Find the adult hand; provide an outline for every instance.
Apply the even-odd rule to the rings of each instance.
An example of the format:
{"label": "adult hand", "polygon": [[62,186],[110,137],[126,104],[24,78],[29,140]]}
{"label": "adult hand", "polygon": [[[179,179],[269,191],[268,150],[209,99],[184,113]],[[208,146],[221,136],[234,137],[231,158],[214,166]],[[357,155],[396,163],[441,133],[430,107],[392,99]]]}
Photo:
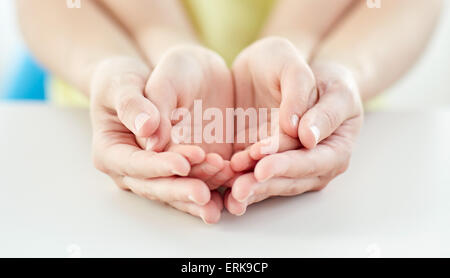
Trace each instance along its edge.
{"label": "adult hand", "polygon": [[[334,64],[322,64],[313,67],[319,93],[319,100],[312,108],[306,111],[300,121],[299,128],[299,134],[301,142],[306,148],[291,150],[267,156],[261,159],[256,165],[253,172],[244,174],[236,178],[233,182],[231,190],[226,193],[224,201],[226,207],[232,214],[239,215],[244,214],[248,205],[258,202],[273,196],[291,196],[301,194],[308,191],[321,190],[334,178],[345,171],[348,167],[353,146],[363,122],[363,108],[357,85],[350,70],[342,66]],[[311,130],[316,130],[312,135]]]}
{"label": "adult hand", "polygon": [[160,125],[161,117],[157,108],[146,96],[148,94],[145,88],[151,71],[142,61],[130,58],[118,57],[104,61],[97,66],[91,82],[91,117],[93,132],[93,153],[94,163],[97,168],[110,176],[120,188],[131,191],[148,199],[161,201],[181,210],[202,218],[206,223],[213,223],[219,220],[223,204],[220,195],[216,192],[212,192],[204,182],[197,179],[187,177],[193,165],[203,162],[205,158],[205,152],[198,146],[176,146],[160,153],[142,149],[136,142],[136,138],[146,138],[152,135]]}

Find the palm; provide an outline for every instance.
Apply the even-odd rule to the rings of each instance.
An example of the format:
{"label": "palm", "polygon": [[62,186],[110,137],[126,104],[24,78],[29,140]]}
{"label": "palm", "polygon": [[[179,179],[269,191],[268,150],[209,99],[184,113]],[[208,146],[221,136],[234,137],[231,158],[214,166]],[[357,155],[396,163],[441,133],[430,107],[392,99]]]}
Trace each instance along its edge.
{"label": "palm", "polygon": [[[271,108],[280,108],[280,93],[274,89],[260,86],[257,80],[254,80],[250,72],[241,69],[240,67],[246,67],[242,64],[234,68],[234,73],[236,87],[235,98],[236,108],[241,108],[244,110],[251,108],[255,108],[257,112],[262,108],[267,108],[266,119],[258,117],[258,123],[256,127],[245,124],[243,129],[237,129],[235,134],[239,134],[243,133],[246,134],[246,142],[237,142],[234,146],[235,151],[239,151],[254,143],[249,141],[251,132],[260,135],[259,130],[264,126],[268,127],[267,132],[267,136],[271,136],[272,131],[270,128],[272,123]],[[280,130],[280,134],[284,132]],[[258,138],[259,140],[264,138]]]}
{"label": "palm", "polygon": [[[183,97],[179,99],[179,104],[177,108],[184,108],[189,110],[192,124],[188,127],[191,131],[190,142],[201,147],[207,153],[218,153],[224,160],[229,160],[232,154],[232,144],[226,143],[225,139],[225,117],[227,108],[233,108],[234,102],[233,97],[233,87],[231,75],[228,69],[224,66],[210,68],[200,73],[190,80],[192,82],[190,87],[179,87],[179,95]],[[220,122],[221,126],[217,126],[217,128],[223,128],[223,135],[212,143],[207,143],[203,133],[203,129],[210,123],[215,120],[214,117],[209,122],[203,118],[205,111],[209,108],[218,109],[223,117],[223,121]],[[194,134],[195,130],[201,132],[201,142],[195,141]],[[202,116],[203,121],[196,125],[194,117]],[[168,146],[168,148],[172,147],[175,143],[171,141]],[[201,100],[201,106],[197,103],[194,102]],[[195,91],[189,91],[191,88],[195,88]],[[201,107],[201,110],[196,110],[196,108]],[[200,111],[201,115],[198,115]]]}
{"label": "palm", "polygon": [[[147,85],[147,96],[158,108],[161,114],[161,121],[157,134],[159,141],[153,149],[157,151],[165,151],[179,144],[186,145],[190,144],[199,146],[207,153],[217,153],[224,159],[230,159],[232,152],[232,145],[218,142],[209,143],[205,142],[202,132],[200,141],[194,140],[194,134],[196,130],[202,131],[209,121],[202,121],[198,126],[194,126],[194,117],[203,117],[203,112],[209,108],[218,109],[224,116],[226,108],[232,108],[234,103],[233,87],[231,74],[225,64],[218,55],[206,50],[197,48],[184,48],[172,52],[159,63],[152,74]],[[173,140],[172,132],[175,127],[183,126],[182,120],[186,117],[190,117],[191,126],[185,128],[189,130],[189,137],[178,140]],[[179,115],[174,119],[174,112],[180,109],[189,111],[189,115]],[[201,100],[201,111],[195,111],[196,102]],[[139,145],[146,146],[145,138],[139,138]]]}
{"label": "palm", "polygon": [[[233,69],[233,73],[235,80],[235,104],[236,108],[241,108],[245,110],[252,108],[256,109],[258,117],[258,121],[256,126],[251,126],[247,123],[240,128],[238,127],[236,131],[236,135],[245,134],[246,142],[241,142],[235,141],[234,148],[234,152],[238,152],[252,146],[255,142],[250,140],[250,134],[258,134],[257,141],[263,140],[265,136],[270,137],[278,135],[279,140],[277,145],[273,152],[292,149],[299,147],[299,141],[290,136],[280,127],[279,114],[278,114],[281,102],[281,90],[279,84],[266,80],[264,76],[252,73],[249,69],[248,61],[246,57],[242,55],[235,63]],[[265,109],[264,117],[260,117],[261,109]],[[276,114],[272,114],[272,109],[277,109]],[[275,132],[278,134],[273,134]]]}

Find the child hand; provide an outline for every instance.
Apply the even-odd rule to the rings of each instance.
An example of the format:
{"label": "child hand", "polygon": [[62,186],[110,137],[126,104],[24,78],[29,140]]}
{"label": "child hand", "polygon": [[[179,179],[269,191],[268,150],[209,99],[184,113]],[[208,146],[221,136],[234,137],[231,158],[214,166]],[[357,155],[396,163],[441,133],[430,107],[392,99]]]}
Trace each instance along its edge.
{"label": "child hand", "polygon": [[[157,130],[146,142],[141,139],[140,143],[145,144],[147,149],[158,151],[172,150],[181,147],[171,139],[172,126],[178,122],[172,119],[173,112],[177,109],[183,109],[188,112],[193,124],[186,128],[192,129],[187,144],[195,144],[206,152],[206,161],[192,167],[189,175],[205,181],[214,189],[220,186],[233,176],[229,162],[232,152],[232,145],[228,143],[216,143],[206,142],[202,133],[199,142],[194,142],[194,136],[195,128],[194,117],[202,116],[204,111],[209,108],[219,109],[222,116],[226,114],[225,109],[234,107],[233,92],[233,83],[231,74],[222,58],[217,54],[205,48],[198,46],[179,46],[169,50],[160,60],[154,70],[147,84],[145,95],[156,107],[160,113],[160,122]],[[197,99],[202,101],[200,111],[194,111],[194,103]],[[200,130],[209,122],[204,120],[200,124]],[[225,142],[225,131],[221,139]]]}
{"label": "child hand", "polygon": [[[289,196],[296,195],[313,190],[320,190],[326,186],[329,181],[345,171],[348,167],[353,146],[363,122],[363,109],[359,92],[351,72],[343,66],[331,64],[323,64],[314,67],[314,73],[317,80],[319,92],[319,102],[305,113],[300,121],[299,132],[303,145],[308,148],[292,150],[270,155],[263,158],[257,163],[253,173],[244,174],[234,180],[232,188],[225,196],[224,203],[228,210],[233,214],[240,215],[244,214],[247,206],[273,196]],[[317,141],[310,131],[312,127],[316,127],[318,131]]]}
{"label": "child hand", "polygon": [[211,192],[207,185],[202,181],[187,177],[191,169],[191,164],[199,163],[203,161],[205,157],[204,151],[200,148],[195,146],[178,146],[166,152],[158,153],[141,149],[136,142],[136,136],[142,138],[148,137],[156,131],[160,123],[160,113],[153,103],[146,97],[145,88],[150,72],[149,68],[139,60],[128,58],[112,58],[101,63],[96,69],[91,81],[91,116],[93,131],[93,155],[95,166],[100,170],[110,176],[120,188],[132,191],[141,196],[166,203],[178,209],[200,217],[207,223],[214,223],[219,220],[223,204],[220,195],[216,192]]}
{"label": "child hand", "polygon": [[[273,37],[260,40],[247,48],[237,57],[233,67],[233,73],[235,80],[235,88],[236,108],[251,109],[269,108],[268,113],[270,113],[270,108],[280,108],[279,115],[279,122],[270,123],[272,118],[268,117],[268,125],[280,125],[279,135],[278,152],[299,148],[300,144],[298,137],[300,120],[307,109],[313,106],[317,99],[316,81],[310,68],[297,49],[287,39]],[[257,161],[266,155],[260,150],[265,145],[265,140],[252,145],[250,143],[234,145],[236,153],[231,160],[232,169],[237,172],[252,169]],[[247,125],[244,130],[237,130],[237,134],[250,131],[251,127]]]}

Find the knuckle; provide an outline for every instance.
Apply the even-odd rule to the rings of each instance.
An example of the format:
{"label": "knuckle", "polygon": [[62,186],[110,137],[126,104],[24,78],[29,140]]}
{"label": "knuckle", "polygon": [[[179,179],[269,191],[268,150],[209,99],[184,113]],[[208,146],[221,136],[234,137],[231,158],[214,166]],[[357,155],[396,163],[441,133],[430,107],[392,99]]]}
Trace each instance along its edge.
{"label": "knuckle", "polygon": [[301,194],[305,192],[305,191],[304,187],[300,186],[297,186],[295,185],[291,187],[285,192],[285,195],[289,196],[293,196]]}
{"label": "knuckle", "polygon": [[137,156],[141,153],[138,151],[132,151],[125,160],[126,161],[128,161],[129,162],[125,164],[122,170],[124,176],[139,176],[138,165],[138,161],[141,159]]}
{"label": "knuckle", "polygon": [[119,118],[122,118],[127,115],[127,114],[132,108],[135,104],[136,103],[133,97],[127,95],[123,95],[119,100],[117,106],[117,111]]}
{"label": "knuckle", "polygon": [[[315,160],[311,159],[310,159],[304,163],[292,163],[291,170],[289,174],[292,174],[292,176],[303,177],[313,176],[320,170],[319,166]],[[294,162],[298,159],[297,158],[291,154],[289,154],[290,158],[290,161]],[[287,173],[282,173],[285,174]]]}
{"label": "knuckle", "polygon": [[347,150],[343,150],[343,151],[338,152],[338,157],[339,157],[335,164],[334,168],[329,174],[333,177],[335,177],[342,174],[347,171],[350,165],[351,152]]}
{"label": "knuckle", "polygon": [[310,190],[309,191],[317,192],[322,190],[327,187],[329,183],[330,183],[334,176],[332,175],[327,175],[323,176],[320,176],[318,182],[318,184],[312,186]]}
{"label": "knuckle", "polygon": [[130,191],[130,189],[124,185],[122,184],[116,183],[117,187],[122,190],[125,191]]}
{"label": "knuckle", "polygon": [[297,96],[297,100],[301,109],[303,109],[299,112],[304,111],[306,111],[307,108],[309,108],[309,103],[311,102],[310,98],[312,97],[308,94],[306,94],[302,93]]}
{"label": "knuckle", "polygon": [[309,97],[307,101],[308,105],[307,107],[310,108],[314,106],[318,101],[320,96],[319,95],[319,91],[315,84],[311,88],[311,89],[308,96]]}
{"label": "knuckle", "polygon": [[106,166],[102,152],[99,148],[95,146],[95,142],[94,144],[94,149],[92,155],[92,161],[95,168],[100,171],[104,173],[109,174],[108,168]]}
{"label": "knuckle", "polygon": [[319,166],[315,160],[311,160],[304,164],[305,165],[304,172],[302,175],[307,177],[316,175],[317,172],[318,174],[319,168],[320,170]]}
{"label": "knuckle", "polygon": [[130,189],[125,183],[122,177],[116,177],[118,178],[113,178],[114,182],[119,189],[126,191],[130,191]]}
{"label": "knuckle", "polygon": [[316,172],[317,174],[318,169],[317,165],[314,163],[310,163],[306,169],[305,174],[305,176],[311,176],[315,174]]}
{"label": "knuckle", "polygon": [[94,156],[93,159],[93,163],[95,168],[100,171],[104,173],[108,173],[108,171],[102,159],[101,160],[98,156]]}
{"label": "knuckle", "polygon": [[143,197],[150,200],[158,200],[160,199],[156,197],[158,192],[151,186],[148,185],[150,184],[145,184],[147,185],[141,188],[140,187],[138,194]]}
{"label": "knuckle", "polygon": [[329,129],[333,129],[333,128],[337,127],[337,126],[339,122],[339,117],[335,111],[331,109],[322,109],[322,112],[325,123]]}
{"label": "knuckle", "polygon": [[325,181],[319,184],[319,185],[312,189],[312,191],[322,191],[329,183],[329,181]]}
{"label": "knuckle", "polygon": [[145,192],[143,193],[143,197],[144,197],[149,200],[154,201],[160,201],[160,199],[156,197],[156,196],[149,192]]}
{"label": "knuckle", "polygon": [[345,159],[344,161],[338,169],[338,175],[342,174],[347,171],[350,165],[350,161],[349,159]]}

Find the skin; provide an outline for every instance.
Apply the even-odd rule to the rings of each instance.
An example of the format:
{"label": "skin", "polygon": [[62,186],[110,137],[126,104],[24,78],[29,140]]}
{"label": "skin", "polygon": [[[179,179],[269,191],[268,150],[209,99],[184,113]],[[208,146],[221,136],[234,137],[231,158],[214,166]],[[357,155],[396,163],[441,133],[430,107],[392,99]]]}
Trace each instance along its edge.
{"label": "skin", "polygon": [[[241,108],[245,110],[249,108],[280,108],[279,123],[271,123],[274,119],[267,117],[268,126],[279,124],[280,128],[279,134],[280,148],[276,151],[280,151],[298,148],[300,144],[297,135],[299,120],[303,113],[315,103],[317,98],[316,81],[314,75],[309,66],[295,46],[287,40],[279,37],[270,37],[261,40],[250,46],[237,57],[232,68],[235,82],[236,108]],[[260,152],[264,144],[260,143],[253,145],[248,142],[234,145],[236,153],[231,161],[232,170],[239,172],[247,170],[265,155]],[[263,123],[259,122],[257,127],[246,125],[242,131],[238,129],[236,133],[246,133],[255,128],[259,130]],[[268,133],[272,137],[277,135]]]}
{"label": "skin", "polygon": [[[55,74],[77,87],[90,98],[90,107],[93,132],[93,157],[95,166],[110,176],[120,188],[132,191],[146,198],[166,203],[180,210],[202,218],[207,224],[219,221],[223,203],[217,192],[211,192],[207,184],[198,178],[188,177],[191,169],[205,162],[215,165],[216,161],[208,158],[203,149],[197,146],[172,146],[165,152],[158,153],[141,148],[136,139],[149,137],[158,130],[161,120],[165,118],[147,96],[153,94],[148,90],[159,83],[155,81],[151,85],[149,79],[152,74],[153,66],[128,34],[122,30],[114,19],[93,1],[84,1],[82,9],[68,9],[64,1],[54,0],[42,1],[18,1],[18,10],[21,27],[30,48],[41,62]],[[169,51],[180,42],[176,41],[174,46],[165,44],[157,48],[156,56]],[[146,121],[137,120],[142,113],[149,116]],[[163,66],[177,68],[177,66],[167,62]],[[159,10],[153,9],[153,13],[158,14]],[[98,34],[102,34],[102,39],[98,40]],[[156,69],[157,73],[165,71]]]}
{"label": "skin", "polygon": [[[212,51],[202,47],[183,8],[178,1],[140,0],[123,1],[119,0],[101,0],[100,3],[115,17],[131,36],[148,62],[155,70],[148,84],[146,97],[156,106],[161,113],[160,124],[155,134],[147,133],[138,138],[138,142],[141,147],[159,151],[169,150],[174,144],[170,143],[171,113],[177,108],[186,108],[192,113],[194,100],[202,99],[203,103],[203,110],[212,107],[218,108],[222,111],[233,106],[234,99],[232,77],[221,57]],[[198,144],[206,153],[206,157],[203,162],[193,167],[190,176],[206,181],[212,189],[216,189],[230,178],[233,173],[228,162],[232,153],[232,144]],[[147,146],[150,141],[152,146]]]}
{"label": "skin", "polygon": [[[430,37],[439,16],[441,1],[404,1],[382,1],[382,9],[370,9],[362,1],[353,5],[339,21],[338,27],[330,30],[313,48],[309,61],[316,80],[319,96],[317,103],[302,115],[299,125],[298,136],[304,148],[279,153],[264,157],[256,163],[254,167],[247,166],[248,173],[241,175],[233,180],[231,189],[225,195],[225,205],[230,212],[236,215],[243,215],[250,204],[275,196],[291,196],[322,189],[335,177],[347,169],[355,139],[362,125],[363,113],[361,102],[369,99],[389,86],[410,68],[422,51]],[[318,140],[311,140],[311,127],[318,127]],[[302,33],[290,33],[285,36],[295,42]],[[407,39],[398,40],[398,34],[411,32]],[[307,47],[301,44],[296,44],[300,51],[308,52],[308,42]],[[268,23],[286,27],[287,22],[278,23]],[[422,18],[417,19],[417,13],[420,9]],[[316,41],[312,38],[305,38],[306,42]]]}
{"label": "skin", "polygon": [[[407,70],[423,50],[438,17],[441,0],[383,0],[381,9],[369,9],[363,1],[344,0],[340,1],[279,0],[262,33],[261,40],[251,45],[238,56],[230,73],[219,56],[201,46],[181,5],[177,0],[84,1],[82,9],[68,10],[64,1],[54,0],[31,1],[18,0],[19,19],[27,43],[37,58],[52,72],[84,92],[90,98],[93,133],[93,154],[96,167],[111,176],[118,186],[150,199],[167,203],[173,207],[199,217],[207,223],[217,223],[224,205],[233,214],[242,215],[250,204],[275,196],[289,196],[320,189],[348,167],[353,145],[362,124],[362,103],[390,85]],[[280,107],[281,138],[278,153],[265,155],[260,152],[263,142],[253,144],[214,144],[184,145],[169,143],[171,122],[169,110],[181,107],[191,110],[195,98],[203,99],[205,107],[252,107],[261,108]],[[222,198],[214,189],[222,183],[231,187]],[[397,34],[406,34],[400,41]],[[237,152],[229,163],[232,152]],[[299,120],[292,120],[295,114]]]}
{"label": "skin", "polygon": [[[254,168],[248,167],[243,171],[251,171],[237,177],[232,184],[232,188],[225,196],[225,205],[232,214],[243,215],[249,205],[266,199],[273,196],[293,196],[310,191],[321,190],[334,178],[345,171],[349,165],[352,148],[363,122],[363,109],[359,92],[350,72],[343,67],[336,65],[323,65],[312,68],[317,82],[320,100],[302,116],[299,126],[299,135],[304,147],[300,148],[290,148],[293,146],[282,146],[281,149],[290,149],[276,154],[265,156],[256,162]],[[311,133],[310,126],[315,126],[322,132],[317,142]],[[334,110],[330,107],[340,107]]]}
{"label": "skin", "polygon": [[[173,207],[200,217],[207,223],[216,223],[220,218],[220,213],[223,207],[221,199],[217,192],[211,192],[206,183],[197,178],[188,177],[192,168],[202,164],[206,155],[201,147],[177,145],[171,146],[164,152],[156,152],[140,148],[136,141],[136,135],[133,130],[138,134],[147,133],[151,134],[158,128],[158,110],[148,99],[148,78],[150,72],[147,66],[138,60],[131,60],[127,58],[115,58],[102,62],[94,74],[91,92],[91,116],[93,131],[93,149],[94,163],[97,168],[111,177],[120,188],[131,191],[143,197],[169,204]],[[133,105],[138,106],[141,110],[154,113],[140,130],[128,129],[125,123],[133,126],[135,118],[131,109]]]}
{"label": "skin", "polygon": [[[305,0],[279,0],[276,5],[262,33],[262,38],[244,50],[236,59],[233,66],[233,73],[235,78],[236,96],[236,106],[245,109],[249,107],[264,108],[279,107],[280,142],[278,152],[295,149],[305,144],[305,146],[312,146],[315,142],[314,134],[309,130],[302,130],[303,138],[300,138],[299,121],[303,114],[317,102],[318,92],[314,75],[308,63],[314,50],[327,33],[329,33],[343,15],[355,2],[351,0],[332,1],[324,0],[313,1]],[[239,152],[234,155],[231,164],[235,171],[245,171],[266,155],[260,154],[264,143],[259,142],[253,145],[249,144],[235,145],[235,151]],[[319,13],[322,20],[316,20]]]}
{"label": "skin", "polygon": [[[160,113],[160,121],[157,131],[148,139],[146,147],[158,152],[167,150],[177,146],[171,139],[171,131],[174,123],[171,119],[172,111],[178,108],[184,108],[194,117],[194,100],[202,100],[202,112],[208,108],[216,108],[225,116],[225,108],[232,108],[234,104],[233,84],[231,74],[222,58],[217,54],[200,46],[181,46],[171,50],[163,57],[150,78],[147,85],[147,99],[154,103]],[[208,182],[213,190],[227,181],[221,180],[219,172],[225,173],[229,167],[224,160],[230,160],[232,153],[232,145],[224,143],[207,143],[202,139],[202,143],[196,144],[207,154],[204,162],[191,168],[190,175]],[[190,142],[194,141],[193,134],[190,135]],[[204,126],[209,122],[205,120],[202,124]]]}

